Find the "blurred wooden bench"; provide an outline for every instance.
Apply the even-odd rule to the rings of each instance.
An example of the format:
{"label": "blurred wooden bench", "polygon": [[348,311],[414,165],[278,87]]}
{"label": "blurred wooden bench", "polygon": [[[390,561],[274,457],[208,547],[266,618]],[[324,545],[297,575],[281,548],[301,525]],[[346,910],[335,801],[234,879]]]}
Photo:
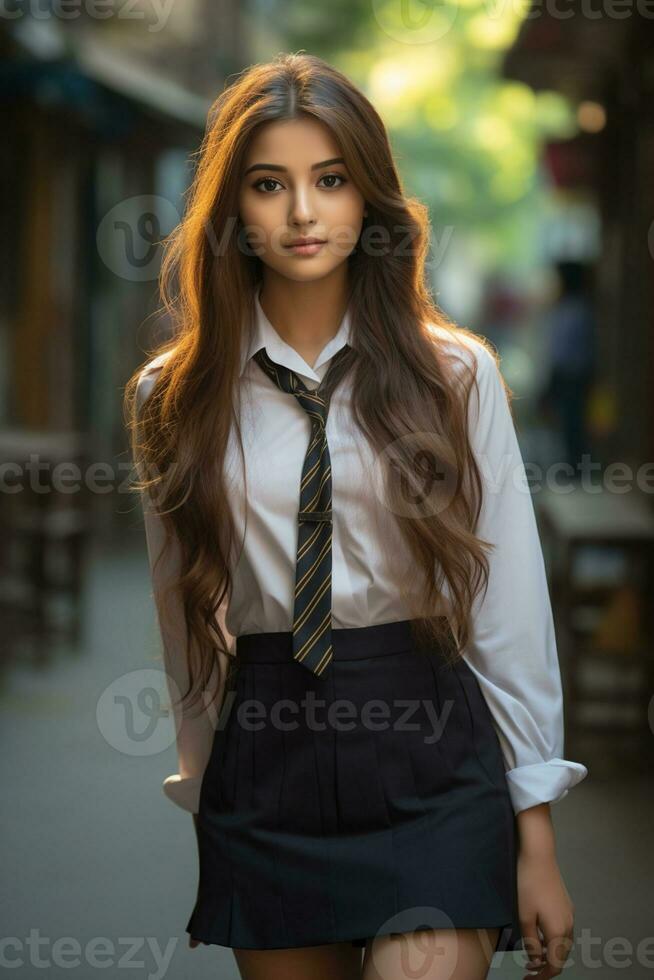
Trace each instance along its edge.
{"label": "blurred wooden bench", "polygon": [[[621,494],[602,489],[585,490],[577,483],[571,492],[546,490],[533,494],[548,570],[564,689],[567,751],[574,755],[577,739],[586,732],[598,735],[636,734],[645,753],[654,751],[654,642],[652,637],[654,589],[654,516],[649,496],[633,488]],[[604,685],[596,683],[603,673],[607,676]]]}

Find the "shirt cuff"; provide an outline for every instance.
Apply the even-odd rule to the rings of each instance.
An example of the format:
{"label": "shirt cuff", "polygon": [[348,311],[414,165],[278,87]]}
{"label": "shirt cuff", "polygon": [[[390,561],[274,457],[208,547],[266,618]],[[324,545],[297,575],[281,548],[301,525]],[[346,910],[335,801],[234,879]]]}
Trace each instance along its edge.
{"label": "shirt cuff", "polygon": [[515,814],[527,808],[546,802],[553,803],[559,802],[567,795],[569,790],[584,779],[588,772],[587,767],[580,763],[555,758],[546,762],[517,767],[505,773]]}
{"label": "shirt cuff", "polygon": [[202,775],[186,777],[181,777],[178,773],[167,777],[163,783],[163,791],[168,798],[182,809],[194,813],[198,813],[200,791],[202,780]]}

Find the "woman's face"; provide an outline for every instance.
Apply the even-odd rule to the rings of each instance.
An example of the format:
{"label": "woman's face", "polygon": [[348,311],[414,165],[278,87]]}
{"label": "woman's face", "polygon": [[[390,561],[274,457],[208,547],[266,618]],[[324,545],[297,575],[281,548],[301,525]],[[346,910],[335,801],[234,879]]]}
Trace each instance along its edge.
{"label": "woman's face", "polygon": [[[326,276],[345,261],[357,242],[361,231],[365,201],[351,179],[331,130],[319,121],[305,117],[298,119],[263,124],[252,139],[245,158],[239,196],[239,209],[249,247],[264,263],[286,278],[298,281],[311,281]],[[297,238],[320,239],[324,244],[297,251],[290,246]]]}

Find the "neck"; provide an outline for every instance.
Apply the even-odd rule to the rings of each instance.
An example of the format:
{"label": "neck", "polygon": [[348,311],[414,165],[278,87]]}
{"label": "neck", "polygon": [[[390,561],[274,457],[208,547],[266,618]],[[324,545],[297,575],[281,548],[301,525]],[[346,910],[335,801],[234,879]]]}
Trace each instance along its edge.
{"label": "neck", "polygon": [[[278,275],[267,269],[259,296],[261,306],[266,316],[283,340],[299,352],[311,364],[323,348],[337,333],[346,311],[348,302],[347,267],[343,266],[343,273],[308,282],[298,282]],[[303,351],[313,359],[308,360]]]}

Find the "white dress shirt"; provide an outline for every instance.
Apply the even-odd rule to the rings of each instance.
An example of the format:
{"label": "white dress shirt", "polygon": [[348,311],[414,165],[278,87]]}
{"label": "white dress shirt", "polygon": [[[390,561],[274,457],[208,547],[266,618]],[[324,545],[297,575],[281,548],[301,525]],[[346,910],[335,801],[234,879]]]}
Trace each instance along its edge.
{"label": "white dress shirt", "polygon": [[[557,802],[588,774],[585,765],[562,758],[564,740],[561,680],[546,573],[531,497],[507,398],[494,359],[480,342],[461,337],[458,353],[476,357],[478,365],[479,407],[473,392],[469,413],[469,437],[482,472],[484,499],[476,534],[497,546],[489,557],[490,573],[487,595],[474,603],[472,636],[463,653],[488,703],[504,757],[508,786],[515,812],[543,802]],[[244,331],[240,388],[240,419],[247,476],[247,524],[245,528],[245,487],[235,434],[231,432],[225,466],[231,508],[242,549],[231,560],[233,587],[231,598],[216,612],[234,647],[234,638],[240,634],[292,630],[300,479],[310,435],[310,418],[295,398],[277,387],[251,356],[262,347],[277,362],[296,372],[308,388],[315,388],[323,378],[334,354],[350,341],[351,321],[348,309],[335,336],[324,347],[312,368],[277,332],[264,313],[256,293],[253,332]],[[419,595],[421,579],[393,518],[375,490],[375,454],[354,425],[350,411],[351,377],[344,378],[333,394],[326,426],[332,469],[333,522],[332,621],[333,628],[375,625],[410,618],[397,583],[412,583]],[[182,711],[174,707],[179,772],[164,780],[164,791],[178,806],[197,813],[201,781],[212,746],[220,689],[215,699]],[[181,607],[168,604],[175,626],[160,626],[168,682],[176,697],[187,688]],[[153,566],[163,541],[162,523],[147,504],[144,508],[146,538],[156,604],[162,583],[176,571],[176,551],[155,575]],[[162,356],[145,365],[136,394],[141,405],[153,385]],[[452,344],[451,334],[434,326]]]}

